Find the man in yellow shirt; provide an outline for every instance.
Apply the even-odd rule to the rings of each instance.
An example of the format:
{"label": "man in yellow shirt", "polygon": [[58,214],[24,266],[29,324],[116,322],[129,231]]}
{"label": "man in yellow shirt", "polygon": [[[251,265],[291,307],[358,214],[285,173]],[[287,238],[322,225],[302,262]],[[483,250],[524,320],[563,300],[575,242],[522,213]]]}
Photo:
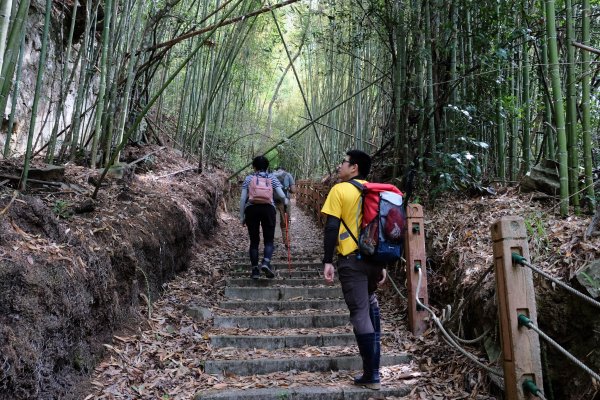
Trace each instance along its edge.
{"label": "man in yellow shirt", "polygon": [[380,389],[379,365],[380,361],[380,311],[375,291],[378,285],[386,280],[386,271],[379,265],[372,263],[359,255],[357,240],[362,217],[360,190],[348,181],[353,179],[363,184],[371,169],[371,159],[369,155],[359,150],[349,150],[337,169],[341,182],[333,186],[328,195],[321,212],[327,215],[324,236],[324,278],[327,284],[333,284],[335,272],[333,261],[334,249],[337,254],[337,268],[345,301],[350,312],[350,316],[363,364],[363,375],[353,379],[355,384],[376,390]]}

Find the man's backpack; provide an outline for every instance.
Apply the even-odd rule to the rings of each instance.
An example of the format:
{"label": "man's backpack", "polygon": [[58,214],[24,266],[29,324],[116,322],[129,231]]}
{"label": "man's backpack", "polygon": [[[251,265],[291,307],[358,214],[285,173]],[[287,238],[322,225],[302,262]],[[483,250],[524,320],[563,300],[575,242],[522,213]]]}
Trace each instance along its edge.
{"label": "man's backpack", "polygon": [[358,240],[354,236],[344,221],[342,221],[346,229],[358,245],[360,254],[373,261],[388,264],[399,260],[402,255],[404,236],[406,225],[406,214],[402,205],[403,199],[402,191],[390,184],[368,182],[363,184],[353,180],[348,181],[361,191],[361,198],[362,220]]}
{"label": "man's backpack", "polygon": [[289,188],[285,186],[285,179],[287,175],[287,172],[283,170],[277,170],[279,171],[275,171],[273,174],[280,182],[283,190],[286,196]]}
{"label": "man's backpack", "polygon": [[265,177],[261,176],[257,174],[250,179],[249,186],[249,202],[252,204],[271,204],[273,199],[273,190],[271,178],[267,176]]}

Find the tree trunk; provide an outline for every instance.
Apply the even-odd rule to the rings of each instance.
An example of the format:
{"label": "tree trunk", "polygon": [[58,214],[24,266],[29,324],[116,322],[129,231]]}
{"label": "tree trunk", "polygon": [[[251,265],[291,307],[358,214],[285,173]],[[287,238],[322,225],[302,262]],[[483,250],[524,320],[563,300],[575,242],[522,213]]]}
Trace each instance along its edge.
{"label": "tree trunk", "polygon": [[564,108],[563,101],[559,67],[557,39],[555,20],[555,4],[554,0],[545,0],[547,42],[548,48],[549,64],[552,86],[552,93],[558,143],[559,178],[560,182],[560,212],[562,216],[568,215],[569,197],[568,172],[568,159],[565,126]]}
{"label": "tree trunk", "polygon": [[50,19],[52,11],[52,0],[46,0],[45,13],[44,27],[38,67],[34,97],[32,107],[30,123],[23,169],[20,186],[20,190],[25,191],[26,187],[31,155],[32,153],[32,144],[36,126],[38,105],[41,96],[42,84],[45,67],[48,44],[48,40],[50,24]]}
{"label": "tree trunk", "polygon": [[[590,67],[590,53],[586,50],[582,50],[582,103],[581,107],[582,115],[582,124],[583,152],[585,172],[585,191],[587,200],[588,212],[594,213],[596,203],[593,178],[592,143],[591,127],[590,104],[591,93],[590,90],[591,74]],[[590,45],[590,0],[583,0],[582,5],[582,41],[584,45]]]}

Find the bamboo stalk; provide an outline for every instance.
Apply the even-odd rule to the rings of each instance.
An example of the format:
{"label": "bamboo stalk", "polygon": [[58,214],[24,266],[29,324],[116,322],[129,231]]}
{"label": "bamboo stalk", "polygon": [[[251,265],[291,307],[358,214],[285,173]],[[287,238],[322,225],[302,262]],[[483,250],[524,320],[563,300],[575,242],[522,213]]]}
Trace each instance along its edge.
{"label": "bamboo stalk", "polygon": [[37,112],[42,89],[48,44],[48,40],[50,24],[50,18],[52,10],[52,0],[46,0],[45,11],[44,28],[42,38],[42,42],[38,67],[34,97],[32,107],[30,123],[26,151],[20,185],[19,184],[20,190],[25,191],[27,186],[27,181],[32,151],[32,143],[36,125],[37,117]]}

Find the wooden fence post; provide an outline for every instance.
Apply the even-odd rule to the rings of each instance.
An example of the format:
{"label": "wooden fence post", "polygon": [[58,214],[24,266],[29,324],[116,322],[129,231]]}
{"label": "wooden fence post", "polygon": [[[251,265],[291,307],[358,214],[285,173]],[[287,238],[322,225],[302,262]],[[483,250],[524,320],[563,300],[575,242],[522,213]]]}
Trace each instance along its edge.
{"label": "wooden fence post", "polygon": [[416,301],[418,277],[418,267],[421,271],[421,283],[418,296],[421,303],[428,306],[426,258],[424,224],[423,209],[421,205],[415,204],[409,204],[406,209],[407,213],[407,227],[405,241],[406,270],[408,294],[408,315],[409,327],[414,336],[420,336],[427,328],[427,323],[426,319],[428,315],[427,311],[418,306]]}
{"label": "wooden fence post", "polygon": [[537,325],[537,315],[534,289],[531,270],[514,264],[512,260],[512,253],[516,253],[522,256],[529,262],[530,258],[527,241],[526,232],[523,219],[519,217],[508,216],[502,218],[494,223],[491,228],[493,246],[496,286],[500,324],[504,376],[505,396],[506,400],[519,400],[528,398],[523,389],[523,383],[527,380],[533,381],[538,388],[543,388],[543,381],[541,364],[539,338],[537,333],[524,327],[519,328],[518,319],[519,313],[524,315]]}

